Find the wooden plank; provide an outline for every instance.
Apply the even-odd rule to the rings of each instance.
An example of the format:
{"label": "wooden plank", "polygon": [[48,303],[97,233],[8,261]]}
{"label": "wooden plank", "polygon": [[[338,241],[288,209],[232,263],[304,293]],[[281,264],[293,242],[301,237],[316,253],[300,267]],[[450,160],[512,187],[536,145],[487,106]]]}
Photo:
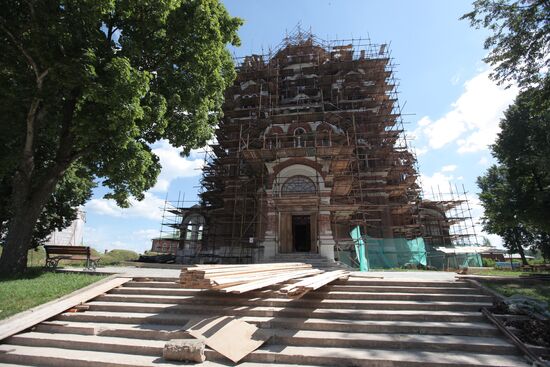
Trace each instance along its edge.
{"label": "wooden plank", "polygon": [[296,296],[301,297],[306,293],[310,291],[315,290],[344,276],[349,276],[349,272],[342,270],[337,270],[313,276],[305,279],[297,283],[292,284],[284,287],[280,290],[281,293],[285,293],[289,296]]}
{"label": "wooden plank", "polygon": [[255,281],[239,285],[221,289],[222,292],[228,292],[240,294],[253,290],[259,289],[273,285],[295,278],[302,277],[306,275],[314,275],[323,272],[320,270],[312,269],[310,270],[291,272],[277,276],[271,277],[267,279]]}
{"label": "wooden plank", "polygon": [[131,280],[133,278],[125,278],[114,275],[103,280],[78,290],[61,298],[33,308],[27,311],[22,312],[0,322],[0,340],[4,339],[61,313],[80,304],[96,297]]}
{"label": "wooden plank", "polygon": [[205,344],[214,350],[228,358],[235,363],[239,362],[243,358],[258,348],[270,338],[271,334],[265,330],[260,329],[253,325],[237,319],[232,316],[223,316],[197,321],[190,321],[184,328],[194,337],[198,339],[204,340]]}
{"label": "wooden plank", "polygon": [[[234,275],[235,274],[242,274],[262,272],[268,271],[279,270],[291,269],[312,268],[310,264],[297,263],[299,264],[295,264],[283,266],[270,267],[258,268],[252,268],[232,269],[227,271],[223,271],[209,272],[204,273],[205,277]],[[198,272],[191,272],[189,273],[200,275],[204,275]]]}
{"label": "wooden plank", "polygon": [[[224,277],[216,277],[212,280],[215,285],[221,285],[233,283],[238,282],[248,282],[280,275],[289,273],[289,269],[282,269],[284,270],[277,271],[265,272],[250,274],[244,274],[240,276]],[[312,269],[295,269],[290,271],[301,270],[310,270]]]}

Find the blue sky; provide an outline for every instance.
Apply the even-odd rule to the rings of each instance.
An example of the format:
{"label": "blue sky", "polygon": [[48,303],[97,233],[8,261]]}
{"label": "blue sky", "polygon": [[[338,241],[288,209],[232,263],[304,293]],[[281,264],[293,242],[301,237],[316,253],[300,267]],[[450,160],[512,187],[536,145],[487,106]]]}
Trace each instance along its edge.
{"label": "blue sky", "polygon": [[[239,32],[243,46],[231,50],[237,57],[266,51],[280,43],[286,31],[290,31],[298,24],[324,39],[370,38],[373,43],[389,43],[396,67],[400,93],[399,98],[404,114],[405,128],[418,157],[422,183],[426,190],[439,186],[445,192],[449,182],[466,188],[476,221],[483,214],[476,193],[475,181],[493,161],[488,148],[495,138],[502,113],[513,100],[518,91],[514,88],[504,90],[488,79],[489,67],[480,60],[487,54],[482,45],[487,31],[472,29],[467,22],[457,20],[461,15],[471,10],[471,1],[416,0],[370,1],[305,0],[291,1],[225,0],[225,4],[230,14],[243,18],[245,23]],[[83,242],[100,250],[120,248],[132,249],[141,252],[150,248],[152,238],[160,234],[163,200],[176,200],[184,195],[188,205],[196,200],[203,155],[199,149],[186,159],[179,157],[178,151],[163,141],[154,145],[154,150],[160,157],[163,169],[156,186],[146,193],[145,201],[137,202],[129,209],[119,209],[113,202],[102,198],[106,191],[101,187],[95,190],[93,199],[85,206],[87,219]],[[501,242],[497,236],[488,236],[494,245]]]}

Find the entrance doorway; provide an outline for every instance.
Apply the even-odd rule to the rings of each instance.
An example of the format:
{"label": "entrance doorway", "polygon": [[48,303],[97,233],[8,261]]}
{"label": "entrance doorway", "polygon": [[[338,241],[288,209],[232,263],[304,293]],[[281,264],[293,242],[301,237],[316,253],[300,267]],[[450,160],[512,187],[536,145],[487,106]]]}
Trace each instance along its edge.
{"label": "entrance doorway", "polygon": [[293,245],[294,251],[299,252],[311,252],[311,232],[310,215],[292,215],[292,227]]}

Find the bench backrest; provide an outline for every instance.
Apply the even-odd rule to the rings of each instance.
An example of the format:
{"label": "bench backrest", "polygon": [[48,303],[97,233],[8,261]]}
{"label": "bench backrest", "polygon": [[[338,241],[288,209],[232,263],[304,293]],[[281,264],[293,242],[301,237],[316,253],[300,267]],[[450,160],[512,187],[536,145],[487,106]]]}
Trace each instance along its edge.
{"label": "bench backrest", "polygon": [[54,246],[48,245],[44,247],[47,254],[51,254],[78,255],[84,255],[88,256],[91,254],[90,247],[86,246]]}

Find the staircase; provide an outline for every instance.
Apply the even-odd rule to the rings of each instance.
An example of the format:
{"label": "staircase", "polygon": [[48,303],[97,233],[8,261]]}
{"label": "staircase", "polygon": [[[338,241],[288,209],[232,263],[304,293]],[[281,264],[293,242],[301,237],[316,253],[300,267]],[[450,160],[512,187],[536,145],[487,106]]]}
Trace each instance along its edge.
{"label": "staircase", "polygon": [[337,261],[327,259],[319,254],[315,253],[303,252],[296,252],[294,253],[287,253],[277,254],[273,257],[264,260],[263,263],[269,263],[296,262],[300,262],[310,264],[314,267],[319,269],[326,270],[357,270],[353,269],[347,265]]}
{"label": "staircase", "polygon": [[[190,318],[204,318],[222,315],[235,315],[262,328],[271,330],[273,336],[268,342],[248,356],[240,365],[244,367],[274,366],[368,366],[387,367],[528,366],[515,347],[503,338],[494,326],[485,321],[479,309],[490,304],[492,300],[465,282],[417,282],[378,280],[355,278],[336,282],[296,300],[284,299],[269,289],[237,295],[180,288],[175,279],[157,278],[129,282],[87,303],[82,312],[66,312],[36,326],[31,330],[13,336],[0,345],[0,365],[74,367],[176,366],[180,364],[164,361],[161,357],[165,340],[187,337],[182,328]],[[208,367],[231,365],[228,360],[213,350],[207,350],[207,362],[200,365]]]}

